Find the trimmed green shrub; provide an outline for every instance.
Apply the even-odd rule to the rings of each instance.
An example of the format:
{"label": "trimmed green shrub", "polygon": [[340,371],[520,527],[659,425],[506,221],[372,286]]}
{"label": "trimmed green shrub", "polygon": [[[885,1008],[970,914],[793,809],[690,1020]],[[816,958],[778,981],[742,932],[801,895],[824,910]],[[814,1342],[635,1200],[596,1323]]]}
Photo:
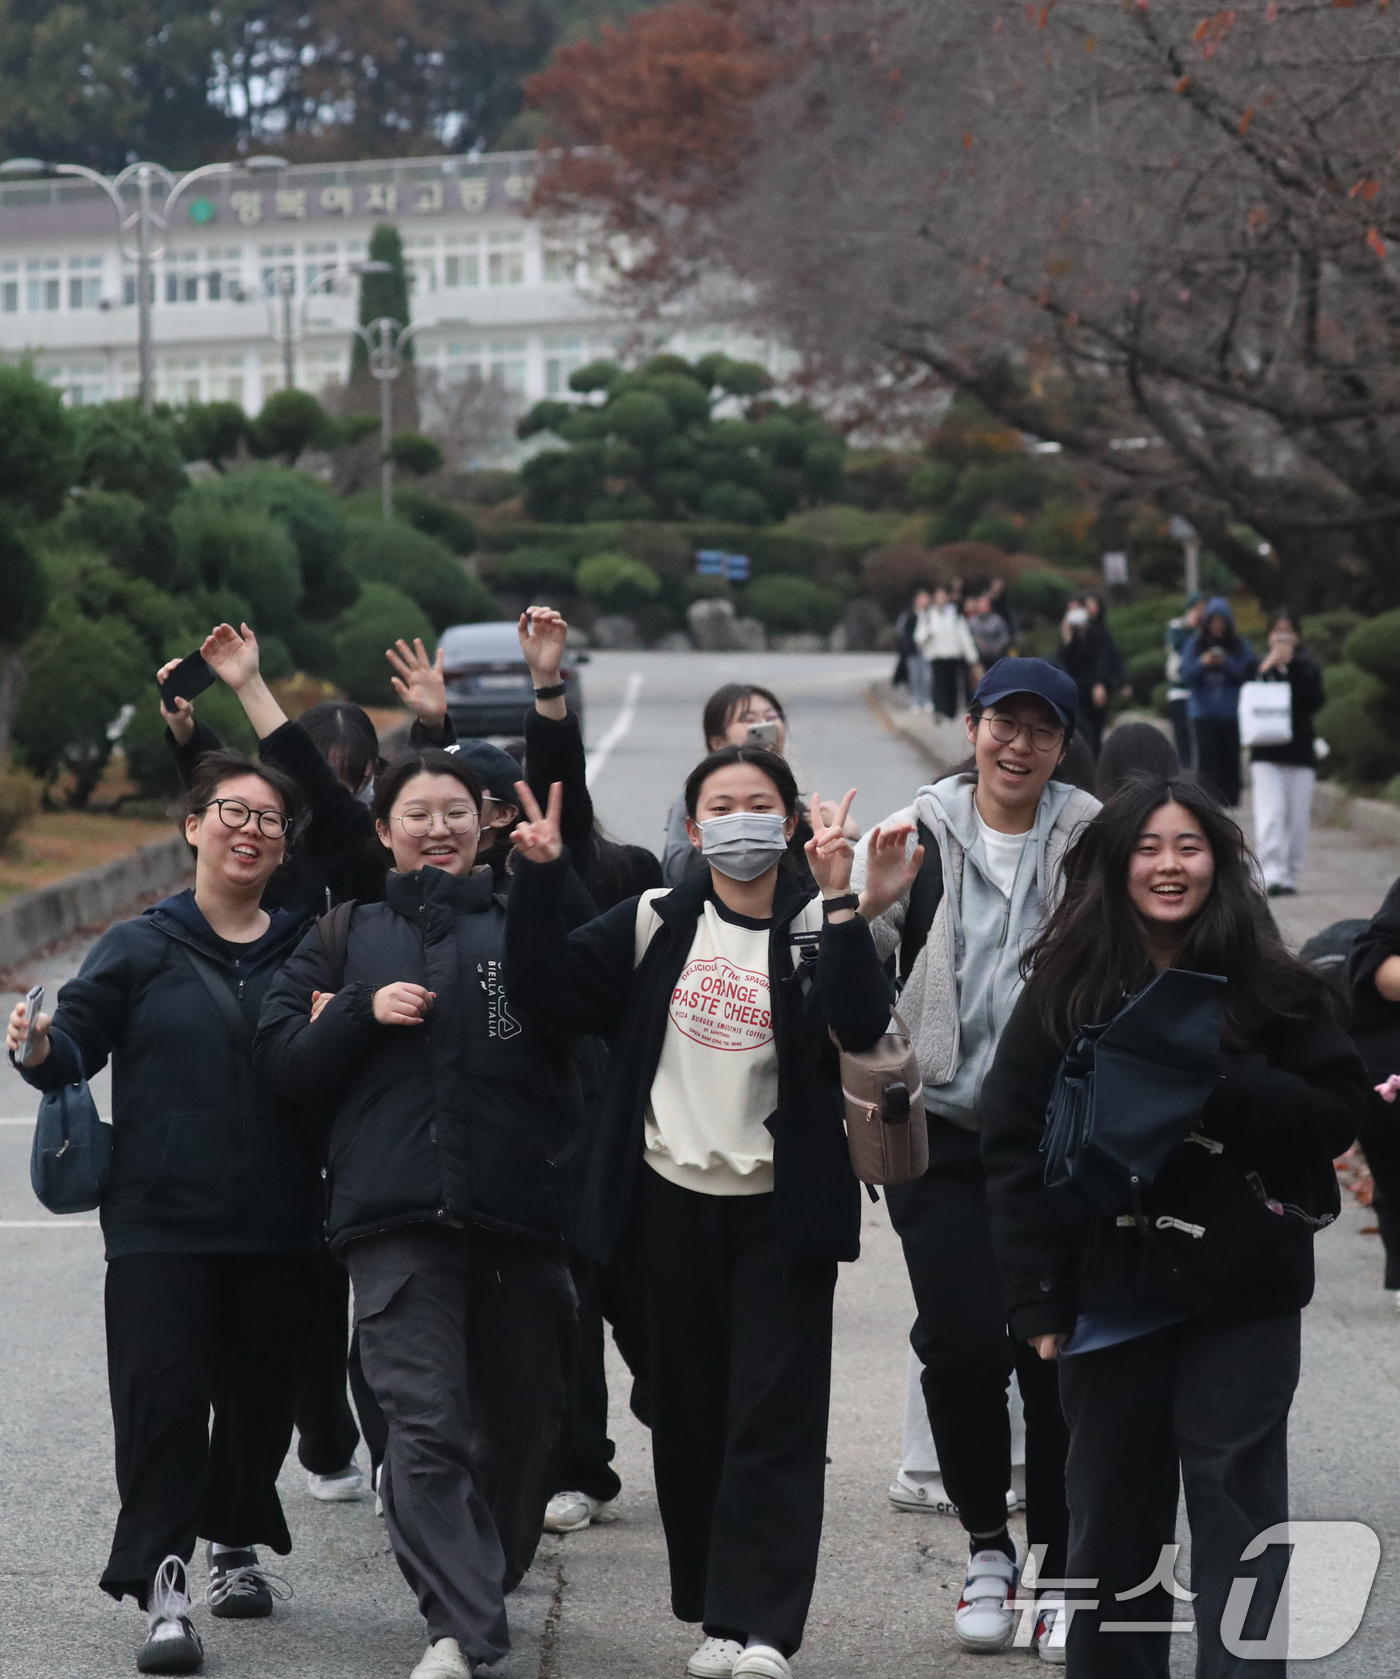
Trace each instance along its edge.
{"label": "trimmed green shrub", "polygon": [[293,618],[302,598],[302,582],[296,547],[284,524],[265,513],[250,511],[234,512],[200,487],[184,497],[172,515],[177,555],[177,580],[182,589],[231,590],[247,602],[255,630],[279,630]]}
{"label": "trimmed green shrub", "polygon": [[839,591],[821,586],[803,577],[772,575],[757,580],[748,587],[743,596],[743,608],[746,613],[759,619],[771,633],[798,633],[829,634],[841,617],[846,602]]}
{"label": "trimmed green shrub", "polygon": [[42,788],[37,778],[20,769],[0,769],[0,853],[10,850],[17,835],[36,815],[40,807]]}
{"label": "trimmed green shrub", "polygon": [[1180,595],[1163,595],[1137,601],[1127,605],[1111,607],[1107,613],[1107,626],[1125,659],[1131,659],[1139,653],[1160,652],[1165,658],[1165,638],[1167,623],[1185,610],[1185,598]]}
{"label": "trimmed green shrub", "polygon": [[487,620],[496,617],[495,603],[480,581],[466,572],[461,563],[438,542],[399,520],[353,518],[347,522],[345,558],[350,571],[364,584],[373,582],[391,585],[418,603],[438,631],[451,624]]}
{"label": "trimmed green shrub", "polygon": [[194,402],[175,412],[176,440],[186,461],[205,461],[222,473],[225,461],[235,458],[247,434],[248,420],[241,404],[230,401],[216,401],[208,403]]}
{"label": "trimmed green shrub", "polygon": [[1150,702],[1155,688],[1163,681],[1165,668],[1165,649],[1149,650],[1127,657],[1125,661],[1134,692],[1134,698],[1143,702]]}
{"label": "trimmed green shrub", "polygon": [[575,586],[575,565],[563,551],[549,548],[527,548],[517,550],[498,559],[491,573],[491,581],[499,588],[528,592],[540,588],[572,592]]}
{"label": "trimmed green shrub", "polygon": [[706,517],[750,525],[760,525],[768,522],[772,515],[767,502],[757,491],[734,483],[723,482],[707,486],[701,497],[700,510]]}
{"label": "trimmed green shrub", "polygon": [[1021,546],[1021,534],[1017,527],[1010,519],[1000,515],[984,515],[969,526],[966,539],[970,542],[990,544],[1010,553]]}
{"label": "trimmed green shrub", "polygon": [[454,505],[434,498],[412,487],[396,487],[393,500],[394,515],[437,540],[454,553],[465,556],[474,552],[477,544],[477,528],[470,516]]}
{"label": "trimmed green shrub", "polygon": [[1374,676],[1394,689],[1400,690],[1400,608],[1382,614],[1364,623],[1345,640],[1344,654],[1347,661]]}
{"label": "trimmed green shrub", "polygon": [[436,442],[421,433],[407,432],[394,435],[391,440],[390,451],[394,465],[419,477],[423,477],[440,470],[444,463],[443,451]]}
{"label": "trimmed green shrub", "polygon": [[347,518],[342,505],[321,483],[302,472],[269,463],[231,473],[215,484],[201,485],[198,492],[233,510],[267,514],[284,526],[295,544],[303,588],[301,616],[319,620],[334,617],[355,601],[359,584],[343,562]]}
{"label": "trimmed green shrub", "polygon": [[[159,694],[153,682],[149,679],[136,703],[136,710],[121,738],[128,773],[145,798],[173,798],[180,792],[180,783],[165,735],[166,726],[159,708]],[[257,738],[235,693],[220,681],[195,700],[194,705],[199,719],[210,726],[223,744],[256,754]],[[260,641],[265,666],[268,643]]]}
{"label": "trimmed green shrub", "polygon": [[73,416],[78,452],[77,481],[90,487],[115,492],[128,492],[155,509],[168,510],[189,486],[173,421],[159,414],[146,414],[138,400],[132,399],[79,408]]}
{"label": "trimmed green shrub", "polygon": [[1348,637],[1366,622],[1364,615],[1351,609],[1343,608],[1303,617],[1298,624],[1301,637],[1316,661],[1325,666],[1342,662],[1345,656],[1344,648]]}
{"label": "trimmed green shrub", "polygon": [[1011,601],[1015,612],[1028,618],[1039,618],[1058,622],[1075,590],[1074,584],[1055,570],[1028,570],[1016,579],[1010,589]]}
{"label": "trimmed green shrub", "polygon": [[307,448],[330,448],[338,441],[335,424],[319,401],[309,393],[293,388],[277,390],[268,397],[258,415],[247,426],[247,436],[250,452],[261,458],[279,457],[290,468]]}
{"label": "trimmed green shrub", "polygon": [[941,509],[952,496],[959,480],[957,470],[946,461],[922,462],[911,474],[905,488],[905,500],[909,507],[933,510]]}
{"label": "trimmed green shrub", "polygon": [[580,563],[575,580],[579,592],[595,599],[610,612],[623,612],[642,606],[660,592],[661,582],[655,571],[648,565],[625,554],[596,554]]}
{"label": "trimmed green shrub", "polygon": [[75,428],[72,413],[63,407],[61,391],[36,375],[30,365],[0,366],[0,499],[43,520],[57,514],[76,476]]}
{"label": "trimmed green shrub", "polygon": [[400,637],[410,642],[420,636],[430,651],[434,645],[433,626],[421,606],[404,592],[383,582],[366,581],[355,604],[344,614],[336,630],[337,681],[349,698],[363,705],[389,706],[397,704],[385,651]]}

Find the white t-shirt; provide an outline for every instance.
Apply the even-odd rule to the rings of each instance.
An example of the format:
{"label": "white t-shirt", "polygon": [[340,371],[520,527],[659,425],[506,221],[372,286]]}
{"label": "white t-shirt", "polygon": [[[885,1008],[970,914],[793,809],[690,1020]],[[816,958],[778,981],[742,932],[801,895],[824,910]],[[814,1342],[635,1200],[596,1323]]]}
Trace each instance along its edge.
{"label": "white t-shirt", "polygon": [[1009,900],[1012,895],[1017,871],[1029,833],[1006,834],[988,827],[973,804],[973,812],[982,843],[988,878]]}
{"label": "white t-shirt", "polygon": [[778,1062],[770,997],[768,924],[737,918],[712,898],[705,903],[688,957],[670,999],[666,1032],[645,1118],[644,1159],[659,1175],[684,1188],[715,1195],[757,1195],[773,1190],[773,1138],[764,1123],[777,1106]]}

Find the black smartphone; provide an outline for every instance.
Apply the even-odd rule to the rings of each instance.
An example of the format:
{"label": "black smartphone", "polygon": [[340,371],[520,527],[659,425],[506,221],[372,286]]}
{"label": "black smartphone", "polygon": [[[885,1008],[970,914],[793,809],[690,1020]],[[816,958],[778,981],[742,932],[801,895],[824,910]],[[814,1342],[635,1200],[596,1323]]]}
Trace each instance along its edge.
{"label": "black smartphone", "polygon": [[162,701],[168,710],[174,711],[176,698],[191,700],[216,682],[216,674],[197,650],[181,661],[159,685]]}

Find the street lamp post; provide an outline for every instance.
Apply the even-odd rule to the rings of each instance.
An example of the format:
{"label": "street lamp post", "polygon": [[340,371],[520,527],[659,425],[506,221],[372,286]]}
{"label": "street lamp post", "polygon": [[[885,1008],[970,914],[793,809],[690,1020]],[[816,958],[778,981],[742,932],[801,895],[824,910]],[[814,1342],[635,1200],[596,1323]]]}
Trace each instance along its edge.
{"label": "street lamp post", "polygon": [[1199,591],[1200,583],[1199,563],[1201,544],[1201,539],[1195,527],[1181,515],[1174,515],[1169,522],[1168,530],[1171,539],[1183,547],[1185,562],[1185,583],[1188,596]]}
{"label": "street lamp post", "polygon": [[300,309],[293,310],[295,291],[295,268],[289,264],[275,272],[275,294],[266,297],[273,340],[282,349],[285,389],[295,388],[295,345],[306,336],[309,306],[320,292],[343,292],[352,276],[391,271],[388,262],[364,261],[341,267],[326,268],[305,286]]}
{"label": "street lamp post", "polygon": [[[227,162],[204,165],[178,176],[161,165],[147,161],[133,162],[111,178],[80,164],[54,164],[35,158],[12,158],[0,165],[0,180],[67,177],[85,179],[103,190],[116,210],[120,255],[137,266],[138,346],[140,393],[143,410],[150,412],[153,406],[152,339],[153,264],[165,253],[170,214],[178,197],[196,181],[233,172],[237,165]],[[247,159],[241,166],[252,173],[276,172],[288,167],[285,158],[259,156]],[[134,210],[129,207],[122,190],[134,182],[137,202]],[[156,193],[164,193],[157,209]]]}
{"label": "street lamp post", "polygon": [[387,520],[393,517],[392,400],[392,381],[400,375],[404,346],[417,331],[443,324],[437,321],[427,320],[405,325],[393,317],[377,317],[366,325],[355,324],[354,330],[366,345],[371,373],[380,383],[381,453],[381,495],[382,517]]}

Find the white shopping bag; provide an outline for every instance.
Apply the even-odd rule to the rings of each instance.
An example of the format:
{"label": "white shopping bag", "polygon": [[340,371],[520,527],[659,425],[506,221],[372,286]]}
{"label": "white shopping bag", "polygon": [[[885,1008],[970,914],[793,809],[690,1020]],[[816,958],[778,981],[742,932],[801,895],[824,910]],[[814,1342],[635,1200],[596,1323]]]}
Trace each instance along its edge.
{"label": "white shopping bag", "polygon": [[1292,686],[1286,681],[1261,681],[1249,681],[1241,687],[1239,701],[1239,723],[1241,744],[1245,747],[1286,745],[1292,741]]}

